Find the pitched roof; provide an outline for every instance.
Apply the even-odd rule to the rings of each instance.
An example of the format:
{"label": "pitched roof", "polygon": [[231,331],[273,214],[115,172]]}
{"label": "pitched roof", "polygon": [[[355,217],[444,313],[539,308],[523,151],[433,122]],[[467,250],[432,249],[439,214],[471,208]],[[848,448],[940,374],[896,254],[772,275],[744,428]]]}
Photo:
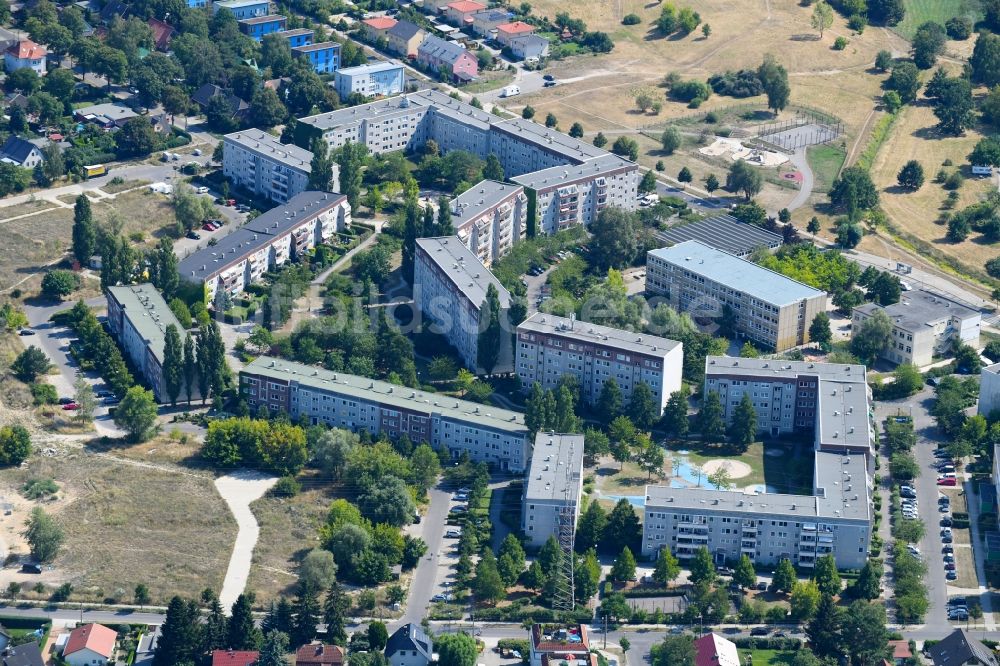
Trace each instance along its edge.
{"label": "pitched roof", "polygon": [[212,666],[253,666],[257,662],[259,655],[259,651],[238,651],[216,650],[212,652]]}
{"label": "pitched roof", "polygon": [[933,646],[926,650],[931,657],[935,666],[954,666],[971,662],[988,666],[997,666],[999,662],[993,652],[982,643],[971,636],[963,629],[957,629]]}
{"label": "pitched roof", "polygon": [[7,648],[0,661],[5,666],[45,666],[45,662],[42,657],[39,645],[35,642],[29,642],[24,644]]}
{"label": "pitched roof", "polygon": [[504,24],[497,26],[498,32],[509,34],[533,33],[535,29],[533,26],[522,21],[516,21]]}
{"label": "pitched roof", "polygon": [[448,10],[449,8],[461,13],[472,13],[484,10],[486,6],[474,0],[458,0],[457,2],[453,2],[447,5]]}
{"label": "pitched roof", "polygon": [[0,149],[0,157],[12,160],[19,164],[23,164],[33,150],[39,149],[36,145],[27,140],[14,135],[11,135]]}
{"label": "pitched roof", "polygon": [[174,28],[168,24],[155,18],[151,18],[147,22],[152,31],[153,35],[154,44],[157,49],[164,50],[168,47],[172,38],[174,32]]}
{"label": "pitched roof", "polygon": [[469,52],[459,44],[446,41],[434,35],[428,35],[423,41],[418,48],[418,53],[431,56],[451,64],[455,63],[464,54]]}
{"label": "pitched roof", "polygon": [[249,104],[245,101],[234,94],[227,93],[220,87],[214,84],[210,84],[206,83],[193,94],[190,99],[201,106],[207,106],[212,99],[219,95],[225,95],[230,106],[234,111],[234,115],[242,113],[249,109]]}
{"label": "pitched roof", "polygon": [[913,656],[912,652],[910,649],[909,642],[905,640],[891,640],[887,642],[893,649],[893,659],[906,659]]}
{"label": "pitched roof", "polygon": [[63,651],[63,655],[70,655],[85,649],[88,649],[103,657],[110,659],[113,655],[117,634],[114,630],[99,624],[91,623],[78,627],[71,632],[69,638]]}
{"label": "pitched roof", "polygon": [[709,633],[695,640],[694,645],[696,652],[695,662],[696,666],[740,666],[738,651],[734,643],[714,633]]}
{"label": "pitched roof", "polygon": [[387,658],[401,650],[417,650],[427,661],[431,661],[433,648],[431,639],[418,624],[408,623],[395,631],[388,639],[384,652]]}
{"label": "pitched roof", "polygon": [[366,19],[361,22],[376,30],[386,30],[391,28],[396,25],[397,21],[390,17],[373,17],[375,18]]}
{"label": "pitched roof", "polygon": [[342,664],[344,661],[344,653],[343,649],[335,645],[326,645],[322,643],[312,643],[300,647],[296,652],[295,662],[297,666],[329,665],[336,664]]}
{"label": "pitched roof", "polygon": [[38,59],[46,56],[47,52],[46,48],[28,39],[23,39],[9,47],[7,53],[18,59]]}
{"label": "pitched roof", "polygon": [[420,26],[406,20],[402,20],[397,22],[389,29],[388,34],[403,40],[409,40],[418,34],[423,30]]}

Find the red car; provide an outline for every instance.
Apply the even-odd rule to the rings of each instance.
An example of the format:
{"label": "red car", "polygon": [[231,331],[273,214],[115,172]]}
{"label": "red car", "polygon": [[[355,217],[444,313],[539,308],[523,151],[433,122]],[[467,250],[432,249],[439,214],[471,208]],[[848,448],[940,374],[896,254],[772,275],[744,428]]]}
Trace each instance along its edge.
{"label": "red car", "polygon": [[79,405],[78,404],[74,402],[70,402],[63,405],[62,408],[64,410],[70,410],[70,411],[79,409]]}
{"label": "red car", "polygon": [[947,477],[945,478],[939,478],[937,481],[937,485],[942,486],[956,486],[957,484],[955,477]]}
{"label": "red car", "polygon": [[202,227],[203,230],[210,232],[215,230],[215,227],[208,223],[204,223]]}

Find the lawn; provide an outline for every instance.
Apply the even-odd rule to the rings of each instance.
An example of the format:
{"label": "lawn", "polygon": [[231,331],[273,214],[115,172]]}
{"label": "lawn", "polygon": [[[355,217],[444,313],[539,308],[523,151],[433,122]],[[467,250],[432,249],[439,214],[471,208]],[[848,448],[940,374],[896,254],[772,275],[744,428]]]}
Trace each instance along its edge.
{"label": "lawn", "polygon": [[22,283],[34,273],[41,271],[47,265],[61,257],[70,245],[72,218],[72,210],[59,208],[48,210],[26,217],[0,221],[0,233],[4,238],[4,249],[3,258],[0,262],[0,291]]}
{"label": "lawn", "polygon": [[119,194],[112,200],[93,203],[94,217],[105,227],[113,222],[121,225],[121,233],[127,237],[139,238],[138,234],[142,234],[142,243],[152,247],[162,236],[171,237],[176,223],[172,206],[167,196],[153,192],[147,187]]}
{"label": "lawn", "polygon": [[835,143],[813,146],[807,148],[807,159],[815,177],[814,191],[829,192],[835,179],[838,175],[846,157],[844,149],[839,145]]}
{"label": "lawn", "polygon": [[0,220],[8,219],[14,217],[38,213],[40,211],[55,208],[55,205],[49,201],[38,199],[11,206],[0,208]]}
{"label": "lawn", "polygon": [[958,15],[966,15],[972,18],[978,18],[978,12],[970,8],[967,0],[903,0],[906,11],[903,21],[893,28],[898,33],[910,40],[920,25],[927,21],[933,21],[943,26],[947,20]]}
{"label": "lawn", "polygon": [[753,666],[790,666],[795,656],[795,651],[762,650],[758,649],[748,650],[740,649],[739,653],[746,663],[752,663],[745,659],[748,654],[751,656]]}
{"label": "lawn", "polygon": [[481,72],[477,81],[464,86],[460,89],[464,92],[471,94],[476,94],[491,91],[507,85],[514,79],[514,74],[505,69],[503,70],[493,70]]}

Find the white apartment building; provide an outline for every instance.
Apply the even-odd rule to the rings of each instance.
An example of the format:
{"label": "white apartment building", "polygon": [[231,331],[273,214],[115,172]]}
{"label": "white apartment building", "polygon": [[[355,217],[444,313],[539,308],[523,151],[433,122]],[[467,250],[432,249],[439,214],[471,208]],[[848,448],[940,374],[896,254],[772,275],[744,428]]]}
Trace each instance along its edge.
{"label": "white apartment building", "polygon": [[979,397],[977,413],[985,417],[989,417],[992,413],[1000,411],[1000,362],[983,368],[981,371],[981,376]]}
{"label": "white apartment building", "polygon": [[452,223],[457,235],[484,265],[488,266],[507,253],[524,236],[527,218],[527,198],[522,187],[490,180],[483,180],[451,201]]}
{"label": "white apartment building", "polygon": [[583,435],[538,433],[535,438],[533,451],[522,503],[522,521],[521,528],[530,546],[539,548],[551,537],[559,538],[561,526],[565,526],[571,533],[575,533],[575,528],[579,515],[582,492],[584,445]]}
{"label": "white apartment building", "polygon": [[646,293],[652,296],[662,296],[673,308],[703,317],[721,318],[727,307],[733,312],[737,334],[764,348],[782,351],[809,342],[809,328],[815,315],[825,310],[827,293],[695,240],[689,240],[672,246],[647,252]]}
{"label": "white apartment building", "polygon": [[497,289],[501,307],[501,322],[505,335],[496,366],[492,369],[493,373],[510,372],[513,368],[509,337],[510,333],[507,314],[510,307],[510,294],[458,237],[417,238],[414,265],[414,300],[420,312],[432,322],[432,330],[445,336],[458,352],[467,368],[477,373],[487,372],[478,365],[478,344],[481,326],[485,328],[486,322],[480,322],[480,312],[490,284]]}
{"label": "white apartment building", "polygon": [[399,94],[403,91],[405,81],[403,64],[392,60],[336,70],[334,74],[334,86],[341,100],[346,100],[351,94],[358,94],[369,98],[380,97],[386,97]]}
{"label": "white apartment building", "polygon": [[948,297],[926,290],[903,291],[899,302],[885,307],[870,302],[853,309],[852,329],[857,330],[875,311],[882,310],[893,322],[893,329],[887,345],[881,354],[881,358],[896,364],[909,363],[921,367],[931,364],[937,356],[947,356],[951,354],[954,343],[959,342],[978,348],[980,338],[982,313]]}
{"label": "white apartment building", "polygon": [[575,376],[580,382],[582,400],[591,405],[596,404],[605,383],[611,379],[615,380],[627,405],[635,387],[642,382],[650,387],[654,400],[661,410],[673,392],[680,390],[683,359],[681,342],[660,337],[640,334],[540,312],[536,312],[517,327],[515,366],[523,390],[528,391],[536,381],[546,389],[554,389],[565,374]]}
{"label": "white apartment building", "polygon": [[526,470],[531,454],[531,444],[522,414],[488,405],[483,405],[358,376],[345,374],[262,355],[240,370],[240,392],[252,410],[265,406],[273,413],[284,411],[294,419],[305,418],[310,424],[344,428],[357,432],[365,429],[374,436],[384,434],[394,439],[405,433],[414,442],[426,442],[436,449],[446,449],[456,460],[466,451],[472,460],[485,462],[501,470],[520,473]]}
{"label": "white apartment building", "polygon": [[[307,189],[312,157],[311,152],[292,144],[281,144],[277,138],[259,129],[249,129],[224,135],[223,173],[233,184],[279,203],[284,203]],[[336,189],[338,166],[334,165],[334,189]]]}
{"label": "white apartment building", "polygon": [[346,196],[327,192],[305,191],[220,238],[217,243],[194,251],[179,262],[181,280],[203,285],[206,303],[214,303],[223,290],[231,296],[241,293],[250,285],[258,281],[264,273],[289,261],[294,261],[317,245],[328,241],[338,232],[350,227],[351,211]]}

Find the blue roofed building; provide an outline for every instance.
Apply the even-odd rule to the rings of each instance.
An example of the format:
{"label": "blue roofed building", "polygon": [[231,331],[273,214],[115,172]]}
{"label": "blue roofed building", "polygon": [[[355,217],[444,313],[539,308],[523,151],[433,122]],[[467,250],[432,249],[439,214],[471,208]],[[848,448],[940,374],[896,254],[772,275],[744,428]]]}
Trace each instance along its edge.
{"label": "blue roofed building", "polygon": [[265,35],[283,31],[286,26],[286,16],[268,14],[263,16],[256,16],[249,18],[240,20],[239,24],[241,32],[258,42],[262,40]]}
{"label": "blue roofed building", "polygon": [[314,71],[321,74],[334,72],[340,68],[340,44],[336,42],[323,42],[316,44],[311,44],[292,48],[293,56],[308,60]]}

